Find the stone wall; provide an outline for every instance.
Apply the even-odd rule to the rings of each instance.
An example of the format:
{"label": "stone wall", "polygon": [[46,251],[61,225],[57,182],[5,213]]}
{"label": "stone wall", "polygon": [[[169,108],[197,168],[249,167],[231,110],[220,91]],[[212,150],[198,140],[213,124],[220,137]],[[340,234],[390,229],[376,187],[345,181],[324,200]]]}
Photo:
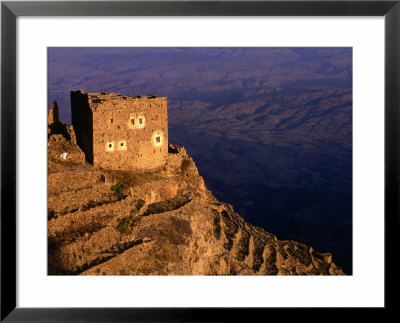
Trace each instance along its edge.
{"label": "stone wall", "polygon": [[58,123],[59,123],[59,111],[58,106],[56,101],[54,101],[49,111],[48,112],[48,126]]}
{"label": "stone wall", "polygon": [[[90,108],[92,115],[92,121],[86,123],[86,129],[82,129],[82,123],[78,125],[79,130],[75,129],[78,145],[80,140],[77,132],[92,134],[93,145],[91,151],[89,145],[84,145],[83,149],[88,156],[87,160],[100,167],[119,170],[149,170],[158,168],[165,164],[168,151],[168,132],[167,99],[163,97],[146,96],[142,97],[128,97],[112,93],[107,95],[103,92],[86,94],[81,91],[71,93],[75,98],[72,103],[76,102],[85,111],[85,106]],[[73,111],[79,111],[79,107],[72,106]],[[73,125],[75,126],[73,117]]]}
{"label": "stone wall", "polygon": [[75,132],[76,140],[77,144],[85,154],[85,157],[88,162],[93,163],[93,114],[90,106],[88,100],[88,95],[81,90],[79,91],[71,91],[71,114],[72,124]]}
{"label": "stone wall", "polygon": [[48,191],[54,194],[69,191],[98,183],[102,183],[104,176],[100,171],[92,171],[88,172],[87,170],[80,170],[75,171],[70,171],[67,176],[64,172],[54,173],[48,174]]}
{"label": "stone wall", "polygon": [[77,145],[76,137],[74,129],[72,125],[65,125],[66,127],[66,132],[68,133],[70,142],[72,143],[70,144]]}

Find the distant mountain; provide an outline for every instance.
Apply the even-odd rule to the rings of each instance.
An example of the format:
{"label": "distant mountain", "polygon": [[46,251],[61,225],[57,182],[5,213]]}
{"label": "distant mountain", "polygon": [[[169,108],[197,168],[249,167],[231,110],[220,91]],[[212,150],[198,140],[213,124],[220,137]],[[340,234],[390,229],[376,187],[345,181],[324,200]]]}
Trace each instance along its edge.
{"label": "distant mountain", "polygon": [[[231,121],[233,126],[246,126],[251,128],[254,124],[270,131],[294,131],[306,134],[311,130],[322,131],[338,135],[351,133],[351,121],[348,117],[352,104],[352,80],[351,49],[284,49],[280,48],[272,49],[213,49],[203,48],[171,49],[75,49],[49,48],[49,98],[57,101],[64,109],[60,117],[65,121],[69,121],[69,93],[71,89],[83,88],[88,91],[102,90],[121,92],[127,95],[150,94],[168,96],[170,100],[169,111],[174,122],[217,124],[220,119]],[[325,122],[318,125],[322,116]]]}
{"label": "distant mountain", "polygon": [[168,97],[169,131],[170,141],[185,146],[197,165],[209,188],[219,200],[232,204],[245,220],[276,234],[281,239],[291,239],[315,246],[319,250],[332,252],[338,264],[348,273],[352,273],[352,48],[50,48],[48,57],[49,83],[49,102],[59,101],[61,121],[70,122],[70,89],[98,90],[123,93],[127,95],[152,94]]}

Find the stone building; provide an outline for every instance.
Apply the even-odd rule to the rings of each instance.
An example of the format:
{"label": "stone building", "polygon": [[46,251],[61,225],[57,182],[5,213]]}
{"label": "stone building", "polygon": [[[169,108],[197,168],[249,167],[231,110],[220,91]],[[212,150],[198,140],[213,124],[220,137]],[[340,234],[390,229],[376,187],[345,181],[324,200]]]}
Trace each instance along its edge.
{"label": "stone building", "polygon": [[119,94],[102,92],[86,93],[81,90],[71,92],[72,125],[75,131],[77,143],[85,153],[86,160],[96,166],[109,169],[124,170],[150,170],[158,168],[164,165],[168,152],[168,130],[167,97],[144,96],[130,97]]}

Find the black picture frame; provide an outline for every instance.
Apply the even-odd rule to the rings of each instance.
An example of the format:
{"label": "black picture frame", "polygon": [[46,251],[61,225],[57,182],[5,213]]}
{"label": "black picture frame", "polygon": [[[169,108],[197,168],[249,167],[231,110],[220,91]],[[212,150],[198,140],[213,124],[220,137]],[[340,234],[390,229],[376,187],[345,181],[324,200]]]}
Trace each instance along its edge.
{"label": "black picture frame", "polygon": [[[243,314],[251,321],[251,317],[264,317],[266,309],[220,308],[73,308],[16,308],[16,239],[16,126],[16,19],[20,16],[384,16],[385,22],[385,256],[385,311],[396,310],[396,294],[399,281],[396,262],[398,251],[399,225],[399,187],[400,151],[399,147],[400,107],[400,0],[390,1],[265,1],[95,1],[62,2],[52,1],[2,1],[1,6],[1,296],[1,321],[10,322],[85,322],[89,321],[104,322],[122,322],[135,321],[139,322],[226,321],[238,321]],[[381,315],[383,309],[378,309],[374,313]]]}

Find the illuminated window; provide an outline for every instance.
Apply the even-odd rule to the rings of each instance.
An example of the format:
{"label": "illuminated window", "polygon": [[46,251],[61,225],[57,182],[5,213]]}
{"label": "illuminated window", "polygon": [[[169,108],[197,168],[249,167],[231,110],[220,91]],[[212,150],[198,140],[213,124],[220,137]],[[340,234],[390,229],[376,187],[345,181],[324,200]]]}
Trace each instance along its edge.
{"label": "illuminated window", "polygon": [[138,114],[136,128],[143,128],[145,127],[145,123],[146,119],[144,115],[140,114],[139,116]]}
{"label": "illuminated window", "polygon": [[125,140],[122,140],[118,142],[118,150],[125,150],[127,149],[127,145]]}
{"label": "illuminated window", "polygon": [[106,143],[106,150],[107,152],[111,152],[114,151],[114,142],[112,141],[110,141]]}
{"label": "illuminated window", "polygon": [[135,127],[135,122],[136,116],[133,114],[131,114],[129,119],[128,126],[131,129],[135,129],[136,125]]}
{"label": "illuminated window", "polygon": [[157,130],[154,133],[153,131],[152,140],[153,146],[158,147],[162,145],[163,141],[163,135],[161,131]]}

